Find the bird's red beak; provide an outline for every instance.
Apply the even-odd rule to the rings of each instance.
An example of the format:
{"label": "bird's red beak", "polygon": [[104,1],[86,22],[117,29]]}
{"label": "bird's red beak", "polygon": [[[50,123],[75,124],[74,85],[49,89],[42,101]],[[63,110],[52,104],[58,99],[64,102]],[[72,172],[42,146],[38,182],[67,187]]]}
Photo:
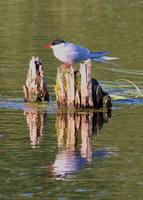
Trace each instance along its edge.
{"label": "bird's red beak", "polygon": [[51,48],[52,46],[52,44],[50,43],[43,46],[45,48]]}

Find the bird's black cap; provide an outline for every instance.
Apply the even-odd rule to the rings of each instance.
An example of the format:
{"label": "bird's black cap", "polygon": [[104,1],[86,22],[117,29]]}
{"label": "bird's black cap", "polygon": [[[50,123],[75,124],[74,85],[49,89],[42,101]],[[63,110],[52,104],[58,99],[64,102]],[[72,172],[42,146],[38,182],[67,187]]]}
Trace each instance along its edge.
{"label": "bird's black cap", "polygon": [[65,43],[65,41],[61,39],[56,39],[52,41],[51,44],[53,45],[62,44],[60,43]]}

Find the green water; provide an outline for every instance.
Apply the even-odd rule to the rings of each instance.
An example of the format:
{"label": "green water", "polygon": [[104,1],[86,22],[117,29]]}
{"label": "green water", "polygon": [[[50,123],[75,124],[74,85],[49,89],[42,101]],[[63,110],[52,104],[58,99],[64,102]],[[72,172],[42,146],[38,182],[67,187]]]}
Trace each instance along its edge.
{"label": "green water", "polygon": [[[142,80],[143,72],[142,68],[143,64],[142,53],[143,39],[143,28],[142,24],[143,14],[143,1],[127,0],[87,0],[70,0],[65,1],[61,0],[47,0],[43,1],[33,0],[1,0],[0,3],[0,200],[13,200],[30,199],[38,200],[55,199],[59,200],[82,199],[89,199],[94,200],[104,199],[119,200],[120,199],[143,200],[143,163],[142,130],[143,102],[142,98],[134,98],[138,93],[135,87],[130,83],[122,79],[127,79],[135,83],[139,88],[142,94],[143,82]],[[57,115],[54,101],[55,101],[54,89],[56,72],[56,68],[60,62],[55,59],[51,51],[43,48],[42,46],[55,38],[61,38],[87,47],[93,50],[108,50],[112,51],[112,55],[120,57],[120,60],[108,64],[92,63],[92,76],[101,82],[104,89],[108,91],[111,96],[126,97],[125,99],[113,101],[113,108],[110,116],[102,113],[89,114],[81,113],[80,116],[64,115],[64,117]],[[45,71],[48,81],[48,87],[52,102],[50,105],[38,106],[25,105],[22,100],[23,96],[22,87],[25,83],[28,66],[29,61],[33,55],[38,56],[42,59],[45,65]],[[68,127],[71,121],[75,125],[70,133]],[[79,128],[77,119],[80,119]]]}

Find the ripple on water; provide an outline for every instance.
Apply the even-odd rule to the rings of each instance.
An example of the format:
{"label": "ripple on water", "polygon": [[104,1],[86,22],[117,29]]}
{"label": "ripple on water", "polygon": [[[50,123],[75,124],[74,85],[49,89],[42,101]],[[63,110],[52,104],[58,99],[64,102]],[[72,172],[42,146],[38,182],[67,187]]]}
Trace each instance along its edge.
{"label": "ripple on water", "polygon": [[21,193],[20,196],[23,197],[27,197],[30,198],[28,197],[32,198],[33,197],[33,193],[31,192],[23,192],[25,193]]}
{"label": "ripple on water", "polygon": [[4,100],[0,101],[0,108],[5,109],[23,110],[27,112],[39,111],[48,112],[50,114],[55,114],[56,112],[56,106],[55,102],[45,103],[33,103],[35,102],[31,103],[24,103],[23,100],[19,99],[17,100]]}
{"label": "ripple on water", "polygon": [[143,98],[129,98],[125,99],[121,99],[112,101],[116,104],[120,104],[133,105],[142,105],[143,103]]}

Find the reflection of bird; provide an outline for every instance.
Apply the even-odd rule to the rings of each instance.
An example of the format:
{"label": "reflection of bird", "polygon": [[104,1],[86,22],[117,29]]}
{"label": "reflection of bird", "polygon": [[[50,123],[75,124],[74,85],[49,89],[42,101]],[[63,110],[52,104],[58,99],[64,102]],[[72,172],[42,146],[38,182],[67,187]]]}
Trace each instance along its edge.
{"label": "reflection of bird", "polygon": [[59,39],[57,39],[44,46],[46,48],[52,48],[53,50],[54,56],[58,59],[63,62],[67,65],[70,65],[75,63],[78,62],[89,59],[94,60],[100,62],[108,60],[118,59],[114,57],[105,56],[111,52],[107,51],[99,52],[90,51],[89,49],[82,47],[79,46],[71,43],[65,42],[66,41]]}
{"label": "reflection of bird", "polygon": [[[88,164],[89,163],[86,158],[82,157],[79,153],[75,152],[67,151],[62,151],[57,154],[56,159],[52,167],[52,170],[53,174],[57,180],[69,180],[74,177],[75,173],[76,173],[86,166],[86,164]],[[110,157],[117,154],[118,155],[116,152],[116,150],[105,149],[101,149],[101,150],[94,151],[92,154],[92,158],[103,158]]]}
{"label": "reflection of bird", "polygon": [[81,155],[75,152],[67,151],[61,151],[56,157],[55,164],[54,162],[53,168],[53,172],[55,176],[59,179],[63,179],[67,178],[68,180],[68,177],[78,171],[83,167],[84,167],[86,163],[86,159],[81,157]]}

